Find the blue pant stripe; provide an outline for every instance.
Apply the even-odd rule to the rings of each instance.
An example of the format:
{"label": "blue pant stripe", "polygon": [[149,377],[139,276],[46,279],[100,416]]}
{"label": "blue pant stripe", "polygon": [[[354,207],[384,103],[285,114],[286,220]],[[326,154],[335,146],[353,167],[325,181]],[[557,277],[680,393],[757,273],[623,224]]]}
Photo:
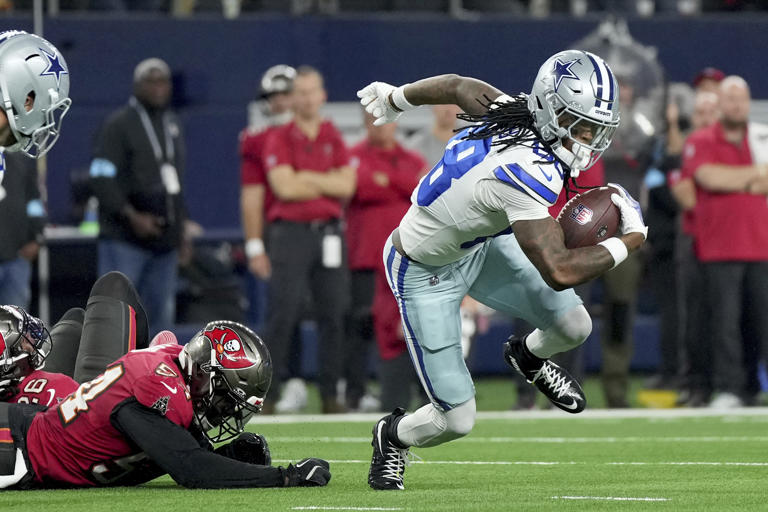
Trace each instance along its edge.
{"label": "blue pant stripe", "polygon": [[451,406],[437,397],[435,393],[431,382],[427,374],[423,359],[423,352],[408,319],[407,311],[405,301],[402,297],[403,295],[403,285],[405,273],[409,265],[407,258],[401,258],[400,267],[398,271],[397,287],[401,309],[402,318],[405,326],[408,332],[408,339],[411,341],[421,373],[431,399],[435,401],[446,411],[450,410]]}
{"label": "blue pant stripe", "polygon": [[394,246],[392,246],[388,255],[386,267],[386,271],[388,275],[390,283],[394,283],[392,273],[392,269],[394,258],[395,258],[396,250]]}

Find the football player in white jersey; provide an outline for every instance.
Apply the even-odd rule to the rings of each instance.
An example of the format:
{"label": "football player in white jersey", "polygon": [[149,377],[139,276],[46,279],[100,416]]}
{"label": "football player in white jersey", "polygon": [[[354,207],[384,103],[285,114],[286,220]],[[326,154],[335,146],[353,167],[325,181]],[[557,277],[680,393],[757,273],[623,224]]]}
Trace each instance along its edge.
{"label": "football player in white jersey", "polygon": [[0,33],[0,164],[0,182],[5,168],[3,155],[4,151],[20,151],[33,158],[39,158],[48,152],[58,139],[62,119],[70,107],[68,66],[60,52],[45,39],[23,31],[10,30]]}
{"label": "football player in white jersey", "polygon": [[368,484],[375,489],[403,489],[403,475],[408,446],[434,446],[464,436],[473,428],[476,412],[473,382],[462,357],[459,306],[465,294],[490,307],[525,320],[537,328],[524,338],[511,337],[505,345],[504,359],[561,409],[576,414],[587,405],[581,386],[563,369],[548,359],[554,354],[578,347],[591,332],[591,319],[572,287],[601,275],[617,265],[643,244],[647,233],[637,202],[623,190],[611,198],[621,211],[620,233],[598,245],[570,250],[565,247],[563,231],[547,210],[556,200],[564,185],[596,162],[609,145],[619,122],[618,82],[600,56],[571,49],[552,56],[540,67],[530,95],[508,96],[485,82],[455,75],[436,76],[398,87],[376,81],[358,92],[362,105],[382,123],[395,121],[402,112],[420,105],[456,104],[466,112],[459,117],[475,124],[457,135],[448,143],[443,157],[413,190],[411,207],[385,246],[383,255],[389,283],[399,305],[408,348],[416,370],[431,403],[406,416],[401,408],[378,421],[373,430],[373,454]]}

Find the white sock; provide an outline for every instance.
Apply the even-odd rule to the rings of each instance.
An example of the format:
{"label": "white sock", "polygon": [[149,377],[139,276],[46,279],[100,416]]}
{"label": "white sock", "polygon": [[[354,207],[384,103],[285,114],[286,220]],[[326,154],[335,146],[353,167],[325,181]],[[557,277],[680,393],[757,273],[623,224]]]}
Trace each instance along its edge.
{"label": "white sock", "polygon": [[476,413],[476,402],[473,398],[447,412],[445,412],[431,404],[427,404],[411,414],[406,416],[398,423],[397,434],[402,444],[409,446],[429,447],[439,445],[464,436],[473,429]]}
{"label": "white sock", "polygon": [[545,330],[535,329],[526,339],[526,346],[533,355],[543,359],[548,359],[555,354],[576,348],[584,342],[591,331],[592,327],[591,318],[582,304],[571,309],[557,319],[555,323]]}
{"label": "white sock", "polygon": [[428,403],[415,411],[414,413],[406,415],[397,425],[397,436],[401,443],[406,446],[423,446],[431,440],[438,436],[445,430],[447,423],[444,412],[436,407],[432,404]]}

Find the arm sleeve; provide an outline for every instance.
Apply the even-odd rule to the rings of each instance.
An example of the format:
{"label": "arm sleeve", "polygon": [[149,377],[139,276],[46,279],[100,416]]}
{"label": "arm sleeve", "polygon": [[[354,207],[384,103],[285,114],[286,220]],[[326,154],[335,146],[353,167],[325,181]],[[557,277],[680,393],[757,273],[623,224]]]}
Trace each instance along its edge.
{"label": "arm sleeve", "polygon": [[239,142],[240,146],[239,150],[240,158],[241,183],[243,186],[248,185],[266,185],[266,178],[261,155],[266,134],[250,134],[246,129],[241,133]]}
{"label": "arm sleeve", "polygon": [[286,165],[294,167],[288,142],[288,137],[284,137],[284,129],[276,129],[267,134],[264,142],[264,146],[262,156],[262,161],[266,174],[273,168],[280,165]]}
{"label": "arm sleeve", "polygon": [[203,448],[189,431],[167,419],[155,411],[133,400],[129,400],[118,406],[112,413],[111,420],[113,426],[138,447],[152,460],[172,477],[179,484],[187,488],[207,488],[211,489],[245,487],[283,487],[286,477],[286,470],[281,467],[262,466],[239,462],[216,454]]}
{"label": "arm sleeve", "polygon": [[120,118],[113,117],[105,124],[99,137],[89,171],[92,188],[99,201],[99,207],[102,213],[110,215],[117,215],[128,200],[117,181],[117,175],[119,171],[125,169],[127,162],[127,150],[125,146],[127,138],[121,127]]}
{"label": "arm sleeve", "polygon": [[350,153],[340,134],[337,131],[334,143],[334,168],[337,169],[341,167],[350,166]]}
{"label": "arm sleeve", "polygon": [[715,161],[709,151],[709,144],[701,143],[697,137],[689,137],[684,144],[682,159],[681,174],[683,178],[694,178],[697,169],[702,165],[709,162]]}

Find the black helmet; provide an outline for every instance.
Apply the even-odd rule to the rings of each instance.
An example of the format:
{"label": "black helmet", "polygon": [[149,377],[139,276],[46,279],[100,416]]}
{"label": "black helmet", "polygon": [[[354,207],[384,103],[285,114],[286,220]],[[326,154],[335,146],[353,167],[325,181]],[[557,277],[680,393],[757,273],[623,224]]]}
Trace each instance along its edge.
{"label": "black helmet", "polygon": [[4,387],[8,384],[18,381],[30,374],[34,371],[43,367],[46,358],[51,348],[51,339],[48,331],[41,320],[29,314],[22,308],[11,305],[1,305],[0,310],[0,386]]}
{"label": "black helmet", "polygon": [[271,382],[273,368],[268,349],[259,336],[246,326],[232,321],[220,320],[210,322],[185,345],[179,356],[180,364],[185,371],[189,386],[196,418],[205,435],[214,443],[228,440],[242,432],[249,417],[260,410]]}

